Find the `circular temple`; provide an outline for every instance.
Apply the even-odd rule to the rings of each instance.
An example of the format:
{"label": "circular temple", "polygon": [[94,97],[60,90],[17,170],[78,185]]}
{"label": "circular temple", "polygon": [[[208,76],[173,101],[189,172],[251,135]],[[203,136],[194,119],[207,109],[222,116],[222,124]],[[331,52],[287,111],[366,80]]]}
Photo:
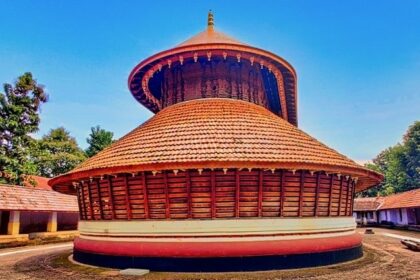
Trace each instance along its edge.
{"label": "circular temple", "polygon": [[158,271],[239,271],[290,268],[324,265],[355,259],[361,256],[361,237],[355,233],[355,222],[352,215],[354,193],[373,186],[382,180],[382,175],[364,168],[313,138],[297,128],[296,77],[294,69],[283,59],[266,51],[243,44],[215,30],[212,16],[208,29],[173,49],[156,54],[135,67],[129,78],[129,87],[135,98],[156,114],[152,118],[73,170],[49,181],[56,191],[77,195],[80,209],[79,236],[74,243],[74,258],[82,263],[119,268],[146,268]]}

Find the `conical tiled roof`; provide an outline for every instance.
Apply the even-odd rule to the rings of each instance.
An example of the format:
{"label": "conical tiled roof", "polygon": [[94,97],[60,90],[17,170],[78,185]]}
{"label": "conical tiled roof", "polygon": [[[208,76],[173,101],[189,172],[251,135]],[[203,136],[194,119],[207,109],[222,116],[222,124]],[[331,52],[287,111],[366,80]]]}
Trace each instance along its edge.
{"label": "conical tiled roof", "polygon": [[183,47],[192,45],[207,44],[231,44],[246,45],[225,34],[215,30],[214,25],[214,18],[213,14],[210,10],[208,16],[207,29],[194,36],[180,44],[176,47]]}
{"label": "conical tiled roof", "polygon": [[178,45],[177,46],[177,47],[181,47],[193,45],[206,44],[228,44],[247,45],[223,33],[218,31],[213,28],[208,28],[208,29],[202,32],[201,32],[185,41]]}
{"label": "conical tiled roof", "polygon": [[84,162],[78,167],[65,175],[52,179],[51,185],[55,185],[59,182],[80,179],[85,177],[122,172],[134,172],[144,170],[150,170],[200,168],[274,168],[303,169],[317,171],[321,170],[361,177],[359,188],[365,188],[380,181],[381,175],[367,170],[341,154],[323,144],[281,118],[275,115],[263,107],[252,103],[238,100],[219,98],[209,98],[189,101],[176,104],[164,109],[122,138],[110,147]]}

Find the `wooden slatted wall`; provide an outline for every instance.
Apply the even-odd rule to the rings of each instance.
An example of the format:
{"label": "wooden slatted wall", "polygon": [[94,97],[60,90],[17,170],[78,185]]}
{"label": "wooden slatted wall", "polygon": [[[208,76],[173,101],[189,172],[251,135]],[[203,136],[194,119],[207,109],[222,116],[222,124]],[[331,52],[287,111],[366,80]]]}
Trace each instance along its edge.
{"label": "wooden slatted wall", "polygon": [[350,177],[327,174],[320,172],[274,170],[217,170],[196,170],[180,171],[175,174],[171,171],[151,172],[142,172],[138,174],[123,174],[90,180],[81,184],[77,191],[80,211],[80,219],[85,220],[106,220],[169,219],[209,219],[232,218],[278,217],[351,216],[355,184]]}

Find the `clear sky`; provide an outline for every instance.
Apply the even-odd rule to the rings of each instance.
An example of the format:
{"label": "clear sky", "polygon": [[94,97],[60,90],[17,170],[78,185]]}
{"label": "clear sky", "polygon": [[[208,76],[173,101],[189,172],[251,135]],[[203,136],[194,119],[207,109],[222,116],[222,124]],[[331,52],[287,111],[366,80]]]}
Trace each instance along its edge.
{"label": "clear sky", "polygon": [[364,0],[342,1],[311,1],[299,0],[277,1],[95,1],[74,1],[55,0],[34,1],[2,0],[0,4],[0,83],[12,82],[25,71],[31,71],[40,83],[45,85],[51,100],[42,107],[42,121],[39,136],[58,126],[65,126],[84,148],[86,141],[91,126],[100,125],[120,137],[153,115],[135,101],[127,89],[128,74],[137,63],[156,52],[169,48],[204,29],[208,10],[214,10],[216,28],[244,42],[274,52],[289,61],[298,72],[298,107],[299,127],[328,145],[358,161],[369,160],[385,148],[398,142],[409,125],[420,118],[420,1],[368,1]]}

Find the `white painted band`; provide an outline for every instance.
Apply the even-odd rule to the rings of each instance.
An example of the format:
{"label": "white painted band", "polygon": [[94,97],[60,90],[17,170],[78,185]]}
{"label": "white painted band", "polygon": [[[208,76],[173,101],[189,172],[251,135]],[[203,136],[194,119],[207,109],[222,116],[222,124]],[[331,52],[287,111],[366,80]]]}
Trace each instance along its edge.
{"label": "white painted band", "polygon": [[81,235],[114,236],[143,237],[152,236],[203,236],[256,235],[272,235],[311,234],[354,230],[357,226],[353,217],[331,217],[319,218],[286,218],[252,219],[234,219],[212,220],[156,220],[152,221],[148,220],[144,221],[140,220],[124,221],[79,221],[79,230]]}
{"label": "white painted band", "polygon": [[322,233],[299,235],[291,235],[269,236],[260,236],[228,237],[222,236],[224,237],[211,236],[213,237],[167,237],[157,238],[149,237],[119,237],[115,236],[109,237],[92,236],[86,235],[80,235],[80,238],[86,240],[91,240],[111,242],[121,242],[144,243],[160,243],[164,242],[173,243],[183,243],[188,242],[192,243],[215,242],[256,242],[271,241],[294,240],[325,238],[330,238],[335,237],[346,236],[355,234],[354,230],[350,231],[329,233]]}

